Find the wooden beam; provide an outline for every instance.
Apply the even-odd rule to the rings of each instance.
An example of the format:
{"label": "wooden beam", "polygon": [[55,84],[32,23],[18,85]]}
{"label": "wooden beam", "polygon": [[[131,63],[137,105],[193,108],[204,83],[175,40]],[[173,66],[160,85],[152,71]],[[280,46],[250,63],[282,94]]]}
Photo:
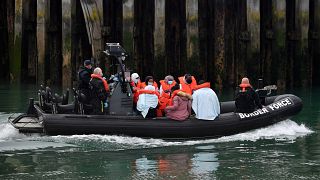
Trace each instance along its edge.
{"label": "wooden beam", "polygon": [[89,42],[84,16],[81,5],[79,0],[72,0],[71,3],[71,63],[73,87],[77,86],[75,82],[76,81],[77,81],[79,68],[84,65],[83,64],[84,60],[89,59],[91,59],[92,55],[92,48]]}
{"label": "wooden beam", "polygon": [[165,70],[166,74],[170,74],[177,77],[185,73],[186,59],[187,59],[186,44],[187,39],[186,34],[186,0],[166,0],[165,5],[165,52],[166,56],[165,59]]}
{"label": "wooden beam", "polygon": [[311,63],[312,77],[312,85],[319,86],[320,84],[320,53],[319,48],[320,50],[320,0],[310,0],[309,3],[309,31],[308,39],[309,41],[309,55]]}
{"label": "wooden beam", "polygon": [[3,80],[9,80],[9,56],[8,49],[9,51],[8,39],[8,30],[7,11],[7,0],[2,0],[4,1],[0,1],[0,20],[1,18],[0,25],[0,42],[1,46],[0,51],[0,79]]}
{"label": "wooden beam", "polygon": [[21,58],[21,82],[36,83],[37,71],[37,17],[37,0],[25,0],[24,2],[23,0],[22,15],[22,37]]}
{"label": "wooden beam", "polygon": [[[119,43],[123,46],[123,1],[121,0],[103,0],[103,20],[102,35],[103,41],[102,47],[105,47],[106,43]],[[100,65],[99,65],[102,69],[102,70],[108,74],[111,74],[110,69],[111,59],[105,56],[102,56],[100,60]]]}
{"label": "wooden beam", "polygon": [[46,0],[46,11],[45,34],[45,83],[48,85],[62,86],[62,0]]}

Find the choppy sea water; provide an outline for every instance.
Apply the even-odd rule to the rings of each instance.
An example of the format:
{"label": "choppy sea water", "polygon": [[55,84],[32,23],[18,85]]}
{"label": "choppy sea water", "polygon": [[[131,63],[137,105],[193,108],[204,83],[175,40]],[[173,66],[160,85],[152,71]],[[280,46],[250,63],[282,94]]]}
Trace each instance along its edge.
{"label": "choppy sea water", "polygon": [[304,99],[304,109],[299,115],[271,126],[239,134],[213,139],[200,140],[168,141],[160,139],[146,139],[134,137],[99,135],[49,136],[38,134],[21,134],[9,124],[6,119],[14,112],[23,112],[20,108],[30,95],[28,88],[23,88],[19,91],[12,91],[6,94],[4,90],[0,88],[1,100],[21,93],[21,101],[19,105],[7,103],[4,107],[0,104],[3,113],[0,113],[0,179],[320,179],[320,139],[318,132],[320,128],[319,103],[320,94],[316,91],[303,92],[299,91],[295,92]]}

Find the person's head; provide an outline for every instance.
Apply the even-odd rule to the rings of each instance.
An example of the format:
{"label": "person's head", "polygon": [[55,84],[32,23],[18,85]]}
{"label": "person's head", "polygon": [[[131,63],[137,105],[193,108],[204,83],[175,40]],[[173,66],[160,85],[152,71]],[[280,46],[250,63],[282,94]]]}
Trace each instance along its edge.
{"label": "person's head", "polygon": [[244,77],[241,82],[241,84],[250,84],[249,79],[246,77]]}
{"label": "person's head", "polygon": [[192,78],[191,74],[185,74],[184,78],[185,78],[186,83],[191,84],[192,82]]}
{"label": "person's head", "polygon": [[133,73],[131,76],[131,80],[135,83],[137,83],[140,78],[140,77],[137,73]]}
{"label": "person's head", "polygon": [[101,68],[98,67],[94,69],[93,74],[100,75],[98,76],[103,76],[103,74]]}
{"label": "person's head", "polygon": [[174,79],[174,77],[170,75],[169,75],[167,76],[166,76],[164,80],[166,80],[164,81],[170,85],[173,83]]}
{"label": "person's head", "polygon": [[92,65],[91,60],[85,60],[84,63],[84,67],[86,67],[88,69],[92,69]]}
{"label": "person's head", "polygon": [[152,76],[147,76],[145,79],[146,86],[147,85],[153,85],[154,81]]}
{"label": "person's head", "polygon": [[198,83],[198,85],[200,85],[206,82],[204,80],[200,80]]}
{"label": "person's head", "polygon": [[180,89],[180,85],[179,84],[175,84],[171,89],[171,92],[175,92],[173,91],[178,90]]}

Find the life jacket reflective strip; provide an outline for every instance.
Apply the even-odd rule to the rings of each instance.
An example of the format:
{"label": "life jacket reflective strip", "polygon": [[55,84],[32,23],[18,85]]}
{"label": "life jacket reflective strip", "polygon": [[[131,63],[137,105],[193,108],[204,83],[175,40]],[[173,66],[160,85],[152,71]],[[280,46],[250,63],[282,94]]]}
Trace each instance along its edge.
{"label": "life jacket reflective strip", "polygon": [[178,78],[182,87],[182,90],[187,93],[191,95],[192,95],[193,90],[194,90],[197,85],[196,79],[192,76],[192,80],[191,84],[187,84],[185,81],[184,76]]}
{"label": "life jacket reflective strip", "polygon": [[194,90],[197,90],[203,88],[210,88],[210,82],[206,82],[202,84],[196,86]]}
{"label": "life jacket reflective strip", "polygon": [[[141,89],[144,89],[146,87],[146,83],[144,82],[142,83],[141,84]],[[152,86],[153,86],[157,89],[155,90],[158,90],[158,86],[156,82],[154,82]]]}
{"label": "life jacket reflective strip", "polygon": [[160,83],[162,87],[163,92],[164,91],[171,90],[172,87],[176,85],[176,81],[174,80],[172,84],[170,86],[169,84],[164,81],[166,80],[160,80]]}
{"label": "life jacket reflective strip", "polygon": [[241,88],[241,92],[245,92],[247,90],[245,89],[252,86],[249,84],[240,84],[239,87]]}
{"label": "life jacket reflective strip", "polygon": [[94,78],[99,79],[103,82],[104,88],[108,93],[109,91],[109,86],[106,80],[100,76],[95,74],[91,74],[91,78]]}

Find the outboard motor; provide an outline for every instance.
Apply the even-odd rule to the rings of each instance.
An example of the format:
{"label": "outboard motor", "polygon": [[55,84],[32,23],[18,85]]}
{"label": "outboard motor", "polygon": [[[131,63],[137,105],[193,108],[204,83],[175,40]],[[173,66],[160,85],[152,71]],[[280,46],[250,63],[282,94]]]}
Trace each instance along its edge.
{"label": "outboard motor", "polygon": [[132,115],[133,113],[133,100],[132,91],[129,82],[125,77],[125,69],[124,62],[127,56],[127,54],[125,50],[121,47],[119,43],[107,43],[106,45],[107,49],[103,52],[108,56],[112,57],[117,59],[113,65],[117,66],[117,72],[115,76],[117,76],[118,81],[114,82],[113,90],[109,101],[109,111],[111,115]]}

